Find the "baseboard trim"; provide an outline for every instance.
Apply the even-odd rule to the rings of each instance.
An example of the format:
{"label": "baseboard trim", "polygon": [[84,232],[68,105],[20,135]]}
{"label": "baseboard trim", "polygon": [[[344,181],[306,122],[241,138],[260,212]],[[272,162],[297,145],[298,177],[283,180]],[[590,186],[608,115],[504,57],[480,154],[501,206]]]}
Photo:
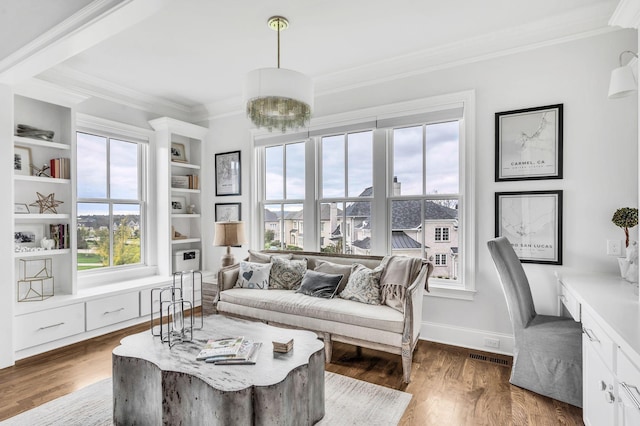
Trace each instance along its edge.
{"label": "baseboard trim", "polygon": [[[506,355],[513,355],[514,340],[513,335],[498,333],[482,330],[451,326],[447,324],[428,322],[422,321],[421,326],[420,339],[456,346],[488,352]],[[486,339],[495,339],[499,341],[499,348],[485,346],[485,340]]]}

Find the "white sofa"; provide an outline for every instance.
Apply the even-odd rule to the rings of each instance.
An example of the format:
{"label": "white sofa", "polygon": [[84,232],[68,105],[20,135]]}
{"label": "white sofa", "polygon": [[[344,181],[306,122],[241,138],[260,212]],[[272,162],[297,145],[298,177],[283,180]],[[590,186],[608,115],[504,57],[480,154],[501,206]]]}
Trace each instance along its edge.
{"label": "white sofa", "polygon": [[[403,312],[386,305],[373,305],[336,297],[329,299],[309,296],[290,290],[270,290],[234,288],[239,272],[239,264],[223,268],[218,273],[218,295],[216,299],[216,310],[222,314],[254,319],[272,324],[315,331],[323,340],[325,345],[326,362],[330,362],[332,353],[332,342],[337,341],[402,355],[403,379],[408,384],[410,379],[412,356],[419,336],[424,290],[428,288],[428,279],[433,269],[433,264],[423,261],[415,278],[406,289]],[[380,265],[384,257],[374,256],[360,256],[293,251],[287,252],[261,252],[281,255],[290,254],[292,259],[307,259],[307,269],[313,269],[322,261],[343,265],[358,263],[372,269]]]}

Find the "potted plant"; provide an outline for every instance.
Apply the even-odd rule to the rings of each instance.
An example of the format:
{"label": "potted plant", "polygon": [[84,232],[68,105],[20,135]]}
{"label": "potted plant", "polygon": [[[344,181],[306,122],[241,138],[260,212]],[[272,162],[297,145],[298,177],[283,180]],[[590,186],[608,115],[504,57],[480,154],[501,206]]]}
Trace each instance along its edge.
{"label": "potted plant", "polygon": [[612,222],[617,226],[624,229],[625,235],[625,246],[627,249],[626,258],[618,258],[621,275],[624,279],[634,283],[638,282],[638,276],[639,272],[638,263],[638,242],[634,241],[631,248],[629,247],[630,243],[629,238],[629,229],[637,225],[638,223],[638,208],[624,207],[616,210],[612,218]]}
{"label": "potted plant", "polygon": [[638,208],[624,207],[616,210],[612,218],[612,222],[617,226],[624,229],[625,235],[625,247],[629,247],[629,229],[637,225],[638,223]]}

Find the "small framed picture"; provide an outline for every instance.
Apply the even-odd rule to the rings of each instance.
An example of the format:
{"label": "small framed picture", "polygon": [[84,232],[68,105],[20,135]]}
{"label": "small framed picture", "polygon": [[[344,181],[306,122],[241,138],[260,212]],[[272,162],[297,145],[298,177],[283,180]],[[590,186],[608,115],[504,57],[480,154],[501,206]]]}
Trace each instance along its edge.
{"label": "small framed picture", "polygon": [[27,204],[21,203],[15,203],[14,206],[14,214],[28,214],[31,212],[30,211]]}
{"label": "small framed picture", "polygon": [[189,189],[189,176],[185,176],[175,175],[171,177],[171,186],[172,188],[183,189]]}
{"label": "small framed picture", "polygon": [[241,221],[241,203],[215,203],[215,222],[232,221]]}
{"label": "small framed picture", "polygon": [[178,162],[187,162],[186,153],[184,144],[172,142],[171,145],[171,161]]}
{"label": "small framed picture", "polygon": [[509,181],[555,179],[562,179],[563,175],[563,104],[545,106],[495,113],[495,181]]}
{"label": "small framed picture", "polygon": [[216,196],[241,195],[241,160],[240,151],[233,151],[235,152],[230,152],[215,154],[215,167],[216,189]]}
{"label": "small framed picture", "polygon": [[173,196],[171,198],[171,213],[174,214],[185,214],[187,206],[185,197],[181,197]]}
{"label": "small framed picture", "polygon": [[14,230],[14,243],[22,247],[39,247],[42,239],[44,235],[44,229],[43,225],[15,225]]}
{"label": "small framed picture", "polygon": [[19,175],[31,175],[31,151],[29,147],[14,146],[14,174]]}
{"label": "small framed picture", "polygon": [[495,210],[496,214],[495,229],[495,237],[504,236],[508,238],[520,260],[524,263],[532,263],[562,265],[562,204],[563,190],[549,191],[501,192],[495,194]]}

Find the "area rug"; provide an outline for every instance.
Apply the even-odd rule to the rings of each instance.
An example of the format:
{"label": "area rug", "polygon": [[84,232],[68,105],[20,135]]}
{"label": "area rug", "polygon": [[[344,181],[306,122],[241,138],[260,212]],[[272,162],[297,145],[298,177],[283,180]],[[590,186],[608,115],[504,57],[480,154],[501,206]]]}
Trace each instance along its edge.
{"label": "area rug", "polygon": [[[410,394],[376,385],[325,371],[325,416],[317,425],[397,425],[412,398]],[[109,378],[44,404],[0,423],[0,425],[35,426],[47,425],[72,426],[112,426],[112,382]]]}

